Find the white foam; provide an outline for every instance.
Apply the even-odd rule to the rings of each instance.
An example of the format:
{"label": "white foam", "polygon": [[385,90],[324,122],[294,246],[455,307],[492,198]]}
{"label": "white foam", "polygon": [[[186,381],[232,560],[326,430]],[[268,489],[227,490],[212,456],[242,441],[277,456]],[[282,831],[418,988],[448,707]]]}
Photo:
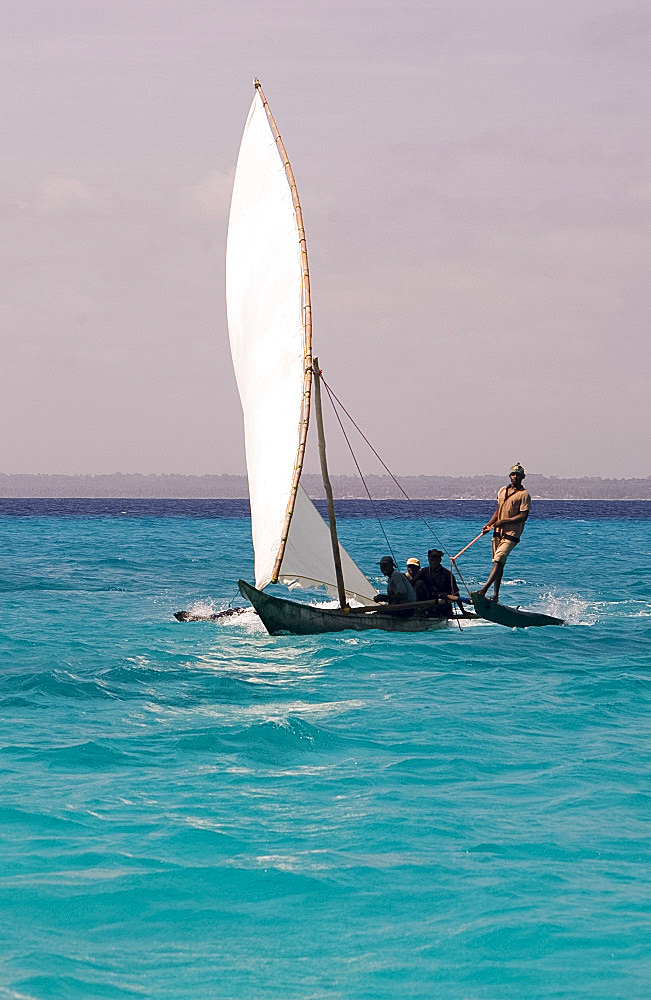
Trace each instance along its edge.
{"label": "white foam", "polygon": [[[246,605],[238,614],[228,616],[218,619],[218,624],[220,628],[235,627],[254,633],[260,632],[267,634],[262,622],[254,608]],[[225,608],[221,608],[217,610],[225,610]]]}
{"label": "white foam", "polygon": [[222,607],[217,607],[212,600],[197,600],[188,609],[189,612],[194,615],[207,617],[222,610]]}
{"label": "white foam", "polygon": [[598,620],[598,615],[595,606],[577,594],[570,594],[558,595],[548,591],[542,597],[540,610],[544,613],[563,619],[569,625],[594,625]]}

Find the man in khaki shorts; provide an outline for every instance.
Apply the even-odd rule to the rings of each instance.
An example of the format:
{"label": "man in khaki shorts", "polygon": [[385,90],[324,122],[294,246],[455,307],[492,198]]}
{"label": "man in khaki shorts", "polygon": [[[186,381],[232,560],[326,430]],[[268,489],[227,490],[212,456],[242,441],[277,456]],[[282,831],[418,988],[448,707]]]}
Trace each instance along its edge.
{"label": "man in khaki shorts", "polygon": [[494,532],[492,547],[493,566],[486,582],[477,592],[486,597],[487,590],[493,585],[494,591],[493,600],[498,601],[500,586],[506,561],[510,553],[519,541],[531,508],[531,496],[522,484],[526,472],[520,463],[516,463],[509,472],[510,484],[501,488],[498,493],[496,511],[482,530],[484,534],[493,528]]}

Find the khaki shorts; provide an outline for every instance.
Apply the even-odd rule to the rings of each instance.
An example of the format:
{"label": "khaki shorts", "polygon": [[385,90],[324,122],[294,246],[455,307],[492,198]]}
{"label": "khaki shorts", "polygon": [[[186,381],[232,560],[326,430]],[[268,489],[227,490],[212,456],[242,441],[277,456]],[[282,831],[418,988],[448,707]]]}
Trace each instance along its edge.
{"label": "khaki shorts", "polygon": [[493,562],[505,564],[508,557],[512,550],[516,546],[517,542],[513,540],[493,536],[492,543],[492,554]]}

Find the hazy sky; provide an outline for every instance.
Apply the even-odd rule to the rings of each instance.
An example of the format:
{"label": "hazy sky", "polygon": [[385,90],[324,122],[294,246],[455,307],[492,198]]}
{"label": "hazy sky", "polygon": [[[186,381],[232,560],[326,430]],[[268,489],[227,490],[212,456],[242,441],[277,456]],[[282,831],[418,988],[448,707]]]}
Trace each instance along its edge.
{"label": "hazy sky", "polygon": [[[0,252],[1,472],[125,472],[236,473],[244,471],[241,414],[228,350],[223,283],[226,228],[232,176],[255,76],[260,77],[294,167],[304,211],[312,273],[315,347],[327,378],[396,474],[500,473],[518,459],[531,471],[551,475],[649,476],[647,294],[650,198],[648,108],[649,7],[646,0],[324,0],[264,2],[224,0],[0,0]],[[353,471],[344,448],[332,432],[328,449],[333,472]]]}

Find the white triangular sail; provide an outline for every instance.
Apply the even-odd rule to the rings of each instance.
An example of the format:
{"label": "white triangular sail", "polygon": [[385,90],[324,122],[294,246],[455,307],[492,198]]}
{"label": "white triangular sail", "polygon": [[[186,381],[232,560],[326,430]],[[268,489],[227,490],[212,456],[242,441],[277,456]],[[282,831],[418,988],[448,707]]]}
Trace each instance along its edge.
{"label": "white triangular sail", "polygon": [[[329,530],[323,519],[303,488],[299,486],[288,539],[282,563],[280,581],[291,588],[324,586],[331,596],[336,597],[338,593],[331,541]],[[340,543],[340,551],[346,596],[363,604],[371,604],[377,591]]]}
{"label": "white triangular sail", "polygon": [[[309,377],[305,374],[311,363],[311,342],[305,323],[305,286],[297,215],[287,174],[260,92],[256,89],[244,132],[237,165],[229,221],[226,266],[228,323],[232,357],[243,410],[255,567],[256,585],[260,590],[272,581],[279,556],[283,555],[278,578],[292,586],[324,586],[337,593],[329,529],[306,494],[297,485],[301,459],[300,447],[309,413]],[[343,549],[341,551],[347,595],[369,604],[377,591]],[[291,521],[287,538],[283,538],[289,513]]]}

